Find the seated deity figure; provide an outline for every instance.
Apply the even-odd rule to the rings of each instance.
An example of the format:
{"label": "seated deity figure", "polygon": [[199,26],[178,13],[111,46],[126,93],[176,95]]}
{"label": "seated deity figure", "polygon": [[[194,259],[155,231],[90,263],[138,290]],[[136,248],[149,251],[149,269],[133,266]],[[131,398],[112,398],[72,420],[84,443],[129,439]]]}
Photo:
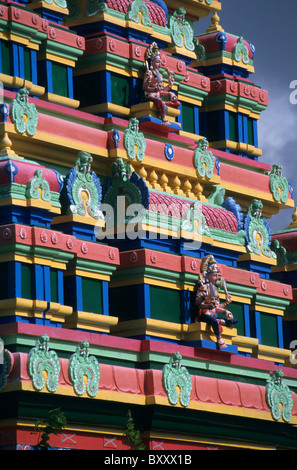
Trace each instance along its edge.
{"label": "seated deity figure", "polygon": [[[222,328],[223,325],[229,327],[237,323],[237,319],[234,319],[232,313],[226,308],[231,302],[231,297],[227,290],[225,280],[221,277],[221,273],[219,267],[214,258],[213,255],[208,255],[202,259],[201,266],[201,275],[199,281],[200,286],[198,288],[195,300],[195,304],[198,308],[198,314],[194,322],[204,322],[211,326],[216,337],[219,348],[224,349],[228,347],[221,336]],[[221,284],[225,292],[226,296],[225,302],[220,302],[219,293],[216,284],[220,278]],[[226,318],[218,318],[218,314],[224,314]]]}
{"label": "seated deity figure", "polygon": [[146,66],[147,68],[144,77],[143,86],[143,90],[145,93],[145,99],[148,101],[152,101],[155,105],[161,118],[163,124],[170,127],[170,123],[166,116],[166,107],[178,108],[180,104],[177,97],[172,90],[174,82],[174,73],[168,70],[167,69],[168,79],[168,85],[164,87],[163,77],[160,71],[161,65],[161,60],[159,48],[155,42],[153,42],[146,51]]}

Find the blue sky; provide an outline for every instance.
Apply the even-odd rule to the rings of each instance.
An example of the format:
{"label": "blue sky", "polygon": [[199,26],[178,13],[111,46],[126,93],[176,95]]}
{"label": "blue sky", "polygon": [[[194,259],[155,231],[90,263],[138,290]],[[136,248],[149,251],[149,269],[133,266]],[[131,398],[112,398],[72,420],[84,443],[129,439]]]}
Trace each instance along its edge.
{"label": "blue sky", "polygon": [[[292,104],[289,97],[294,89],[290,89],[290,83],[297,79],[297,0],[222,0],[222,9],[220,13],[220,24],[226,32],[242,36],[253,44],[256,50],[254,62],[255,72],[249,79],[269,92],[269,107],[262,114],[258,125],[259,137],[259,146],[263,150],[262,161],[270,164],[281,163],[283,167],[283,173],[293,186],[295,199],[297,203],[297,104]],[[273,217],[269,222],[273,231],[281,230],[291,223],[292,209],[280,211],[278,215]],[[198,34],[203,33],[209,25],[211,16],[198,22],[195,28]]]}

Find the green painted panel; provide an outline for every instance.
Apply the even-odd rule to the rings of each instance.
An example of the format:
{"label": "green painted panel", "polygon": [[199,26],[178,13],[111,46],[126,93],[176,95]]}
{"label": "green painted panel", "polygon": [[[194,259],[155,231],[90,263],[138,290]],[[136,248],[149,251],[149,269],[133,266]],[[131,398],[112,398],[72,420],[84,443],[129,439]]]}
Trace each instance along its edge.
{"label": "green painted panel", "polygon": [[63,96],[68,97],[68,87],[67,72],[67,68],[65,65],[53,62],[52,65],[52,73],[53,89],[53,93],[56,94]]}
{"label": "green painted panel", "polygon": [[177,290],[173,290],[161,287],[155,286],[150,286],[150,298],[151,318],[154,319],[176,323],[181,323],[180,292]]}
{"label": "green painted panel", "polygon": [[235,113],[230,112],[229,115],[229,140],[233,141],[237,141],[238,137],[237,121],[237,117]]}
{"label": "green painted panel", "polygon": [[182,106],[182,122],[183,130],[187,132],[194,133],[195,133],[194,113],[194,110],[193,105],[187,103],[183,103]]}
{"label": "green painted panel", "polygon": [[21,265],[21,276],[22,292],[22,296],[23,298],[32,299],[32,266],[25,263]]}
{"label": "green painted panel", "polygon": [[51,268],[50,271],[50,278],[51,296],[51,301],[54,302],[58,302],[58,277],[57,270]]}
{"label": "green painted panel", "polygon": [[111,73],[111,87],[112,103],[121,106],[125,107],[129,107],[129,78],[115,74],[116,73]]}
{"label": "green painted panel", "polygon": [[1,44],[1,72],[8,75],[11,75],[11,62],[10,49],[10,45],[8,41],[3,41],[2,39]]}
{"label": "green painted panel", "polygon": [[232,313],[234,317],[238,320],[238,322],[235,326],[236,329],[237,327],[237,334],[241,336],[245,336],[245,332],[244,313],[244,308],[243,304],[232,302],[228,307],[228,308]]}
{"label": "green painted panel", "polygon": [[278,335],[277,320],[277,316],[264,313],[260,313],[261,335],[261,341],[263,345],[265,345],[274,347],[278,347]]}
{"label": "green painted panel", "polygon": [[101,281],[96,279],[82,278],[82,287],[83,309],[86,312],[90,312],[95,313],[102,314],[102,285]]}
{"label": "green painted panel", "polygon": [[25,48],[24,49],[24,69],[25,79],[30,81],[32,80],[31,65],[31,54],[29,49]]}
{"label": "green painted panel", "polygon": [[248,135],[248,144],[250,145],[254,145],[254,137],[253,124],[253,120],[250,118],[247,119]]}

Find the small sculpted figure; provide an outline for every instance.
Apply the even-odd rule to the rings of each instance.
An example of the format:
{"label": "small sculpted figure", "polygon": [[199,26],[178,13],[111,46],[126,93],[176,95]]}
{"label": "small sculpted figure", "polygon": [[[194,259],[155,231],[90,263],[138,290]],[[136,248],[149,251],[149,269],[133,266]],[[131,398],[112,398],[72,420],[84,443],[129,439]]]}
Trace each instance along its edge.
{"label": "small sculpted figure", "polygon": [[143,90],[145,93],[145,99],[154,103],[160,115],[163,124],[170,127],[170,123],[166,116],[166,107],[178,108],[180,104],[177,97],[172,90],[174,82],[174,73],[168,70],[167,69],[168,79],[168,85],[164,87],[163,77],[160,71],[161,65],[161,60],[159,48],[155,42],[153,42],[148,49],[146,53],[146,65],[147,69],[144,76],[143,86]]}
{"label": "small sculpted figure", "polygon": [[[237,321],[226,307],[231,303],[231,297],[227,290],[225,280],[221,277],[221,273],[218,265],[212,255],[209,255],[202,259],[201,266],[200,287],[199,287],[196,295],[195,304],[198,308],[198,314],[194,322],[204,322],[211,326],[217,339],[217,344],[221,349],[225,349],[227,346],[221,336],[222,326],[232,327]],[[226,294],[226,299],[224,303],[220,302],[218,290],[216,284],[219,279],[221,280],[221,284]],[[218,318],[218,314],[225,314],[225,319]]]}

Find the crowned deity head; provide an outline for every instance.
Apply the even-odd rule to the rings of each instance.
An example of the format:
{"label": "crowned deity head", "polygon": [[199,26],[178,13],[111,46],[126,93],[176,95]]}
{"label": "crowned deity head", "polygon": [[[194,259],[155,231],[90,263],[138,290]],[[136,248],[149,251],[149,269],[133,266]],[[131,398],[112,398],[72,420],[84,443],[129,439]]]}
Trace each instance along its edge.
{"label": "crowned deity head", "polygon": [[211,284],[215,284],[218,280],[221,275],[221,271],[219,266],[216,261],[213,255],[208,255],[202,259],[201,266],[200,270],[202,275],[202,279],[204,283],[210,282]]}
{"label": "crowned deity head", "polygon": [[158,45],[154,41],[149,47],[146,52],[146,65],[147,69],[154,70],[159,70],[161,67],[161,60],[160,51]]}

